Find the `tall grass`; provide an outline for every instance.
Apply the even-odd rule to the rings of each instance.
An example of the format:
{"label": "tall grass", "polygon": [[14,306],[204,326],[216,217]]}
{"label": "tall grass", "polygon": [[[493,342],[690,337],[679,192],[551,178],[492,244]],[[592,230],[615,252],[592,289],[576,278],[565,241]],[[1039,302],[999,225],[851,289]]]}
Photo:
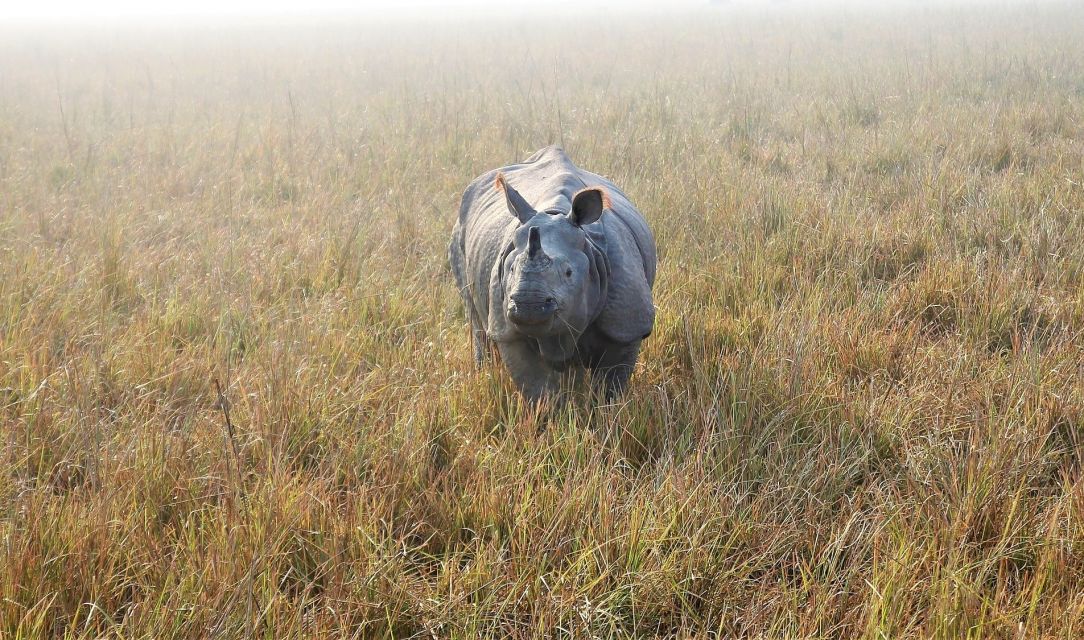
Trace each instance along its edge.
{"label": "tall grass", "polygon": [[[1084,634],[1084,217],[1084,14],[1078,4],[1024,6],[801,12],[731,9],[661,19],[584,17],[474,22],[5,34],[0,49],[0,637],[578,637],[1069,638]],[[472,368],[468,330],[444,255],[461,190],[473,176],[553,142],[625,188],[653,225],[659,242],[658,321],[626,399],[609,407],[582,401],[552,413],[523,405],[500,367]]]}

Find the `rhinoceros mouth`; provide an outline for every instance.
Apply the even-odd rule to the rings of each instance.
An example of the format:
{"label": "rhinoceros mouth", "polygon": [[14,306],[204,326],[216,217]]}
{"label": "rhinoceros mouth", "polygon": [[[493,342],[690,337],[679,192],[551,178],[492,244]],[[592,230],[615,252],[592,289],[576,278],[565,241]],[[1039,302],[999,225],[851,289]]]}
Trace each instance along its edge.
{"label": "rhinoceros mouth", "polygon": [[555,313],[545,318],[533,317],[508,318],[512,325],[521,333],[534,337],[540,337],[548,335],[552,333],[555,326],[558,324]]}
{"label": "rhinoceros mouth", "polygon": [[537,324],[518,324],[514,325],[518,332],[529,337],[537,338],[546,337],[552,333],[552,321],[545,321]]}
{"label": "rhinoceros mouth", "polygon": [[543,338],[552,336],[561,332],[566,326],[564,321],[561,317],[558,308],[550,312],[536,315],[530,314],[522,314],[515,317],[509,314],[509,322],[519,334],[534,338]]}

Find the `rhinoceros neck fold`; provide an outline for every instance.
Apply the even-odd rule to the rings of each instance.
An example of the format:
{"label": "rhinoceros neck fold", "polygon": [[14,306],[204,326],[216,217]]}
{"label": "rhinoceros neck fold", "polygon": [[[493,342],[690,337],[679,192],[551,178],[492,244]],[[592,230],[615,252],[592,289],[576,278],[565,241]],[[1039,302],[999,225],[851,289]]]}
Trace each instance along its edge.
{"label": "rhinoceros neck fold", "polygon": [[585,252],[590,260],[599,283],[598,294],[593,307],[590,311],[587,325],[594,323],[601,314],[607,303],[610,277],[610,263],[606,251],[606,236],[600,224],[590,226],[601,228],[595,229],[585,228],[584,232],[587,241]]}

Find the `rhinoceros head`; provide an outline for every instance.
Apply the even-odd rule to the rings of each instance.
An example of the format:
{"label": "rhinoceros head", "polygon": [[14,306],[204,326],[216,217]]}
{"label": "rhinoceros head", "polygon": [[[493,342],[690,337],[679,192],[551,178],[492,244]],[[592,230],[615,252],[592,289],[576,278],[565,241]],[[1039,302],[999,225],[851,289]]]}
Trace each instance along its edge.
{"label": "rhinoceros head", "polygon": [[536,338],[561,335],[577,337],[598,314],[606,299],[605,257],[591,242],[583,227],[598,220],[610,203],[606,191],[597,187],[584,188],[572,197],[570,211],[537,211],[498,174],[497,185],[504,192],[509,212],[521,222],[512,235],[511,242],[500,264],[497,298],[504,308],[490,308],[504,317],[490,319],[520,334]]}

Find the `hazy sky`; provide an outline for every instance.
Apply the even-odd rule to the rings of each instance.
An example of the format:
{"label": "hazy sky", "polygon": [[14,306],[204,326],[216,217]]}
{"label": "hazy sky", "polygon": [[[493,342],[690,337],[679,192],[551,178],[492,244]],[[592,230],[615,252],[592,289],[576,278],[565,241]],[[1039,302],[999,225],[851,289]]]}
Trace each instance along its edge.
{"label": "hazy sky", "polygon": [[15,22],[81,22],[120,21],[149,18],[204,17],[257,15],[267,16],[305,14],[423,13],[437,11],[460,10],[471,13],[541,9],[553,9],[589,6],[600,7],[664,7],[676,4],[688,6],[708,3],[689,0],[662,2],[655,0],[466,0],[184,0],[179,1],[147,0],[0,0],[0,21]]}
{"label": "hazy sky", "polygon": [[[0,0],[0,24],[43,23],[107,24],[147,21],[213,21],[229,17],[261,16],[265,17],[339,15],[469,15],[564,12],[587,9],[628,12],[645,9],[663,11],[675,8],[706,7],[710,0],[100,0]],[[891,4],[925,4],[932,6],[948,2],[970,4],[984,0],[786,0],[724,0],[728,5],[792,7],[835,4],[866,8]],[[1013,0],[985,0],[1003,4]]]}

